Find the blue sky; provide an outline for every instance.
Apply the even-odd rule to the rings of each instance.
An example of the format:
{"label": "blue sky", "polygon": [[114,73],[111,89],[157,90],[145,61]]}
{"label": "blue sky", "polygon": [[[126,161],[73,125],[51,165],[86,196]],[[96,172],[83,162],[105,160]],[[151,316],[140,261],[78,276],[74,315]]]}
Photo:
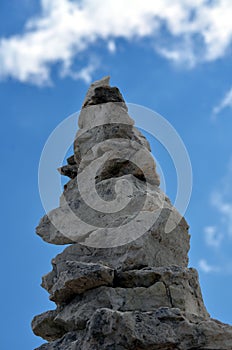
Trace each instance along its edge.
{"label": "blue sky", "polygon": [[[80,109],[88,84],[92,81],[110,73],[111,85],[119,87],[127,102],[140,104],[159,113],[173,125],[183,140],[190,156],[193,172],[193,190],[191,200],[185,216],[190,226],[191,240],[190,265],[198,269],[205,303],[212,317],[232,324],[231,314],[232,264],[231,252],[232,244],[232,153],[231,140],[232,120],[232,64],[231,53],[232,31],[232,4],[230,0],[211,1],[197,0],[118,1],[20,0],[2,0],[0,6],[0,35],[1,159],[2,165],[1,178],[2,250],[1,259],[2,279],[1,300],[2,324],[1,344],[4,349],[31,349],[44,342],[32,334],[29,323],[34,315],[53,307],[46,292],[40,287],[41,276],[51,270],[50,260],[64,248],[48,245],[35,235],[34,230],[44,213],[40,199],[37,181],[39,159],[46,140],[55,127],[67,117]],[[164,173],[168,194],[174,201],[176,190],[176,178],[175,169],[163,147],[151,139],[153,152]]]}

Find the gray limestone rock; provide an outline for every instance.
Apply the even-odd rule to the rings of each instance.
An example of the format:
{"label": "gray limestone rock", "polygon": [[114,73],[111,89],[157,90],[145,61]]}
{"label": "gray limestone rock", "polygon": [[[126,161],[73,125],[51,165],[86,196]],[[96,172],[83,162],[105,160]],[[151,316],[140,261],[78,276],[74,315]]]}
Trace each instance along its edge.
{"label": "gray limestone rock", "polygon": [[87,334],[82,344],[82,349],[138,349],[144,349],[153,350],[157,349],[170,350],[227,350],[231,349],[232,339],[232,328],[222,323],[212,320],[205,320],[199,317],[192,322],[178,309],[160,308],[152,312],[143,313],[138,311],[123,313],[106,309],[98,310],[93,316],[88,326]]}
{"label": "gray limestone rock", "polygon": [[[162,306],[163,307],[177,308],[189,314],[199,316],[205,319],[209,317],[203,302],[198,280],[198,276],[196,270],[171,266],[173,267],[155,268],[146,268],[139,270],[131,270],[123,272],[118,272],[113,280],[106,286],[97,287],[96,276],[92,280],[96,283],[96,288],[89,289],[88,282],[84,285],[80,282],[78,287],[78,280],[71,286],[61,282],[62,290],[55,296],[53,289],[59,292],[59,279],[53,279],[54,286],[50,285],[49,290],[52,296],[52,300],[59,304],[56,311],[53,311],[54,325],[63,325],[64,330],[70,331],[85,328],[87,323],[95,311],[103,308],[107,308],[124,312],[129,311],[151,311]],[[47,314],[48,325],[51,325],[51,316],[49,312],[38,316],[37,323],[37,334],[47,339],[49,335],[45,326]],[[80,271],[77,276],[83,282]],[[54,337],[54,332],[53,328],[50,337]],[[63,277],[63,270],[60,272],[61,280]],[[102,280],[102,276],[99,276],[99,285]],[[42,326],[38,325],[40,320],[42,320]],[[83,270],[82,273],[84,275],[88,272]],[[44,286],[48,287],[48,285],[44,282]],[[44,329],[46,332],[44,337],[43,335]],[[72,273],[76,275],[75,269]],[[69,280],[73,281],[71,275]],[[72,295],[72,300],[69,299]]]}
{"label": "gray limestone rock", "polygon": [[68,165],[76,165],[76,163],[74,155],[73,155],[69,157],[68,156],[67,161]]}
{"label": "gray limestone rock", "polygon": [[165,307],[149,312],[134,311],[132,312],[122,312],[105,308],[99,309],[93,314],[85,332],[81,331],[69,332],[62,338],[56,341],[41,346],[36,350],[55,350],[59,349],[86,350],[102,350],[106,349],[119,350],[126,350],[130,349],[145,350],[231,350],[232,338],[232,327],[212,319],[211,320],[200,317],[192,317],[182,312],[176,308],[169,308]]}
{"label": "gray limestone rock", "polygon": [[158,282],[164,283],[172,307],[181,309],[189,313],[199,315],[206,318],[209,316],[204,305],[200,288],[197,271],[192,268],[182,268],[179,266],[171,266],[169,267],[159,267],[145,268],[137,270],[120,271],[116,273],[114,284],[121,287],[127,288],[144,287],[148,287]]}
{"label": "gray limestone rock", "polygon": [[[113,138],[123,136],[128,138],[131,133],[133,137],[132,128],[134,124],[133,119],[129,115],[120,103],[109,102],[102,105],[90,106],[87,108],[81,110],[78,123],[80,128],[77,132],[75,140],[82,135],[84,135],[86,140],[91,137],[98,141],[106,139],[107,133],[109,136],[109,138]],[[86,132],[92,130],[90,129],[95,129],[95,133],[89,134]],[[136,137],[140,136],[141,139],[145,137],[139,133]],[[80,142],[84,140],[83,136],[82,139],[80,137]],[[102,134],[97,135],[99,132],[100,129]],[[111,129],[114,125],[116,128],[112,130]],[[136,128],[133,129],[136,133]],[[148,141],[145,142],[148,144]],[[111,127],[107,126],[110,125]]]}
{"label": "gray limestone rock", "polygon": [[45,276],[43,277],[42,286],[47,289],[50,294],[50,300],[60,303],[65,302],[69,300],[76,295],[81,294],[90,289],[95,288],[101,286],[107,285],[111,286],[113,284],[114,274],[114,270],[108,267],[101,264],[87,263],[71,261],[67,261],[59,265],[58,275],[57,279],[53,278],[53,282],[51,286],[47,283],[51,280]]}
{"label": "gray limestone rock", "polygon": [[[131,274],[136,274],[136,270],[138,270],[139,277],[141,280],[144,273],[146,275],[146,279],[150,280],[153,274],[152,281],[158,276],[160,276],[159,270],[146,271],[142,269],[144,268],[157,266],[174,265],[169,263],[170,259],[170,256],[165,256],[166,260],[162,260],[162,254],[158,260],[158,252],[154,255],[155,243],[152,245],[153,240],[152,235],[148,233],[139,239],[128,244],[119,247],[103,249],[98,249],[78,244],[73,244],[66,248],[63,252],[59,254],[52,260],[53,270],[45,276],[43,278],[43,287],[49,291],[50,291],[55,281],[59,279],[60,271],[66,271],[66,262],[69,261],[88,263],[101,264],[117,271],[117,276],[121,276],[120,279],[121,286],[129,287],[132,283],[130,274],[128,278],[128,285],[126,285],[125,279],[120,272],[133,270]],[[188,261],[183,258],[180,262],[179,266],[187,267]],[[184,221],[180,223],[184,226],[179,230],[184,229],[187,230],[186,224]],[[184,248],[188,251],[188,245]],[[139,286],[143,286],[141,281]]]}
{"label": "gray limestone rock", "polygon": [[63,166],[59,168],[58,169],[59,173],[62,175],[67,176],[72,179],[73,179],[77,176],[77,172],[78,170],[77,165],[68,165],[70,164]]}
{"label": "gray limestone rock", "polygon": [[102,104],[109,102],[120,103],[126,107],[124,100],[118,88],[116,87],[110,87],[109,84],[110,77],[108,76],[107,76],[99,80],[92,83],[86,95],[82,108],[84,108],[88,106]]}
{"label": "gray limestone rock", "polygon": [[35,335],[42,336],[46,340],[50,341],[61,338],[67,331],[63,326],[64,325],[60,325],[54,321],[55,317],[57,314],[57,310],[52,310],[43,313],[34,317],[32,321],[32,329]]}
{"label": "gray limestone rock", "polygon": [[94,93],[88,101],[84,104],[83,108],[87,106],[101,104],[109,102],[124,102],[123,98],[118,88],[116,87],[103,86],[99,86],[94,89]]}
{"label": "gray limestone rock", "polygon": [[54,321],[64,325],[65,329],[69,328],[70,330],[81,329],[85,328],[87,323],[95,311],[104,307],[115,310],[122,311],[132,311],[136,310],[143,311],[153,310],[160,306],[171,306],[170,300],[167,294],[166,288],[163,282],[158,282],[148,288],[140,287],[132,288],[128,289],[124,288],[100,287],[93,290],[90,290],[83,294],[83,296],[78,296],[74,299],[61,310],[57,314]]}
{"label": "gray limestone rock", "polygon": [[[140,237],[124,245],[118,246],[111,248],[100,248],[88,247],[89,251],[92,251],[93,256],[85,255],[79,257],[81,252],[87,250],[84,245],[75,245],[68,247],[59,255],[57,260],[71,260],[70,255],[81,261],[88,262],[101,262],[106,265],[115,268],[127,269],[136,267],[173,265],[177,264],[180,266],[187,266],[188,262],[187,254],[189,249],[189,243],[188,226],[183,218],[176,228],[169,233],[164,234],[164,229],[171,212],[170,209],[163,209],[159,214],[155,224],[144,234]],[[42,220],[47,223],[46,232],[41,225],[37,231],[38,234],[43,234],[43,239],[56,244],[74,243],[74,240],[69,239],[65,236],[59,235],[59,233],[50,222],[48,218]],[[54,214],[63,219],[62,225],[65,225],[65,211],[59,212]],[[104,236],[99,234],[97,244],[102,238],[102,244],[104,247]],[[76,228],[73,224],[73,233]],[[100,228],[96,231],[101,233]],[[49,235],[47,239],[45,235]],[[114,231],[112,227],[111,232]]]}
{"label": "gray limestone rock", "polygon": [[106,76],[101,79],[93,82],[90,86],[85,97],[82,107],[87,104],[89,100],[91,100],[92,95],[94,95],[94,91],[96,87],[105,86],[109,86],[110,78],[110,76]]}
{"label": "gray limestone rock", "polygon": [[83,336],[80,330],[78,333],[74,332],[70,332],[66,333],[63,337],[55,341],[50,343],[45,343],[38,348],[34,350],[79,350],[84,349],[82,346],[82,340]]}
{"label": "gray limestone rock", "polygon": [[67,159],[67,164],[58,169],[60,174],[72,178],[65,186],[60,199],[59,207],[46,214],[41,220],[36,230],[37,234],[46,242],[54,244],[70,244],[52,260],[52,271],[43,277],[41,286],[48,291],[51,300],[56,303],[56,309],[35,316],[32,322],[32,328],[35,334],[49,341],[37,350],[200,350],[232,350],[232,327],[210,318],[203,301],[196,269],[187,268],[189,245],[188,225],[159,187],[159,179],[148,141],[134,126],[134,122],[128,113],[123,97],[118,89],[109,86],[109,76],[90,85],[79,118],[79,128],[74,141],[74,154]]}
{"label": "gray limestone rock", "polygon": [[[93,247],[98,246],[107,248],[107,242],[115,246],[115,250],[119,249],[118,246],[124,244],[128,245],[123,250],[134,250],[133,246],[142,246],[141,254],[144,255],[143,251],[146,250],[148,255],[145,260],[153,260],[152,266],[161,266],[177,264],[181,266],[186,266],[188,260],[187,255],[189,248],[189,241],[188,226],[184,219],[181,217],[158,187],[147,184],[131,175],[127,175],[120,178],[121,183],[126,189],[123,193],[125,200],[128,204],[121,210],[115,213],[106,213],[93,209],[94,204],[98,205],[98,196],[96,197],[90,193],[88,187],[82,189],[82,198],[80,195],[78,184],[75,179],[70,181],[66,186],[64,193],[61,197],[59,208],[53,210],[42,218],[37,229],[37,234],[41,236],[46,242],[57,244],[66,244],[75,242],[79,242]],[[115,187],[117,183],[117,178],[111,178],[100,182],[96,184],[96,191],[104,201],[106,208],[115,198]],[[170,233],[165,230],[170,219],[173,219],[173,229]],[[89,195],[92,207],[88,206],[83,199],[83,195]],[[130,191],[126,192],[128,183],[130,186]],[[58,231],[57,227],[63,229]]]}
{"label": "gray limestone rock", "polygon": [[[78,138],[75,144],[75,150],[82,157],[78,169],[78,173],[85,171],[88,166],[92,167],[91,171],[95,171],[96,166],[96,176],[98,177],[98,181],[107,178],[130,174],[141,179],[141,177],[149,183],[157,186],[161,183],[156,172],[156,166],[153,158],[150,152],[136,140],[135,141],[123,137],[110,139],[97,142],[91,138],[89,142],[91,145],[85,144],[84,156],[82,156],[83,147]],[[113,161],[118,160],[127,161],[128,165],[124,172],[120,175],[121,167]],[[101,178],[101,173],[106,171],[108,166],[108,177],[103,176]],[[94,130],[90,130],[89,133],[95,132]],[[100,131],[98,135],[100,135],[101,129]]]}

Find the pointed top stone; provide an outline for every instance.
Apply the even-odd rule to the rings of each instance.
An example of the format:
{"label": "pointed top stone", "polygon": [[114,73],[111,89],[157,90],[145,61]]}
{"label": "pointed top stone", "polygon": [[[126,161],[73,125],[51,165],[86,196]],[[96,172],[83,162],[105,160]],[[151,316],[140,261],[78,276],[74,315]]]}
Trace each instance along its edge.
{"label": "pointed top stone", "polygon": [[96,81],[91,84],[89,88],[83,103],[82,108],[84,108],[93,105],[101,104],[109,102],[119,102],[125,104],[125,102],[118,88],[116,87],[110,87],[109,83],[110,79],[110,76],[106,76],[101,79]]}
{"label": "pointed top stone", "polygon": [[94,91],[96,87],[107,86],[111,86],[109,85],[110,81],[110,76],[105,76],[103,78],[92,83],[91,84],[88,90],[83,103],[82,108],[86,106],[91,99],[91,98],[94,94]]}

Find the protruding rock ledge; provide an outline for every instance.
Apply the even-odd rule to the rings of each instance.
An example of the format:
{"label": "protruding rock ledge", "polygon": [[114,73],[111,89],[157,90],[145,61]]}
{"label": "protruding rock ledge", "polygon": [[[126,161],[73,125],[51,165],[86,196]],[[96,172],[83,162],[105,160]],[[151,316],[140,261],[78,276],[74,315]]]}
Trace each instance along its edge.
{"label": "protruding rock ledge", "polygon": [[54,321],[55,318],[57,314],[57,310],[51,310],[34,317],[32,321],[32,328],[34,333],[39,336],[44,335],[42,336],[45,340],[50,341],[52,341],[60,338],[68,331],[62,326],[64,325],[60,325]]}
{"label": "protruding rock ledge", "polygon": [[[78,261],[99,263],[94,257],[97,256],[107,265],[117,269],[117,266],[134,264],[138,266],[159,266],[172,265],[187,266],[188,262],[189,239],[188,226],[186,222],[170,204],[158,187],[150,186],[146,192],[146,184],[131,175],[127,175],[119,179],[130,182],[133,193],[133,197],[128,193],[129,205],[119,213],[114,214],[102,213],[100,219],[105,228],[92,227],[92,231],[86,223],[94,224],[98,225],[99,216],[97,211],[87,207],[81,199],[75,179],[70,181],[67,185],[64,194],[61,198],[61,207],[52,211],[41,220],[36,232],[47,242],[57,244],[67,244],[79,241],[83,244],[106,247],[106,233],[109,241],[119,245],[114,248],[83,248],[83,256],[79,261],[78,257],[82,248],[78,246],[75,253]],[[117,178],[105,180],[97,184],[96,189],[106,201],[111,201],[114,196],[114,190]],[[166,225],[171,216],[177,224],[171,232],[165,231]],[[135,229],[136,227],[126,230],[123,225],[131,220],[135,220],[133,225],[140,225],[141,229]],[[141,230],[149,224],[146,220],[148,214],[153,222],[147,233],[141,234]],[[135,217],[136,211],[141,213],[143,221]],[[89,261],[88,249],[92,250],[92,256]],[[58,227],[62,227],[62,232],[55,227],[56,221]],[[70,247],[62,254],[72,250]],[[73,260],[66,256],[64,260]],[[116,232],[119,225],[120,233]],[[122,270],[127,268],[122,266]],[[86,258],[84,257],[87,252]]]}
{"label": "protruding rock ledge", "polygon": [[[119,269],[124,270],[153,266],[157,266],[178,265],[183,267],[187,266],[188,262],[189,238],[187,222],[182,218],[176,228],[172,231],[168,233],[164,231],[167,220],[170,215],[171,210],[167,208],[162,210],[156,222],[150,230],[139,238],[127,244],[111,248],[101,248],[87,247],[81,244],[74,244],[68,247],[52,261],[56,264],[62,261],[76,261],[96,263],[100,262],[104,265],[108,266],[117,270]],[[37,232],[38,234],[43,236],[44,240],[56,243],[75,243],[66,237],[61,235],[49,221],[46,215],[42,220]],[[63,215],[60,218],[63,225],[68,222]],[[180,218],[178,213],[175,214]]]}
{"label": "protruding rock ledge", "polygon": [[77,165],[71,165],[67,164],[69,165],[65,165],[57,169],[61,175],[67,176],[68,177],[72,179],[74,179],[77,175],[78,170]]}
{"label": "protruding rock ledge", "polygon": [[92,350],[115,349],[120,350],[133,349],[156,350],[154,349],[167,350],[231,350],[232,338],[232,327],[212,319],[208,320],[188,314],[187,315],[176,308],[159,308],[150,312],[142,312],[138,311],[130,312],[121,312],[104,308],[96,311],[92,316],[87,326],[86,332],[81,331],[73,332],[69,332],[62,338],[56,341],[41,346],[36,350]]}
{"label": "protruding rock ledge", "polygon": [[[150,287],[158,282],[164,283],[171,305],[179,308],[194,314],[203,315],[208,318],[208,314],[204,306],[198,280],[198,275],[195,269],[182,268],[178,266],[145,268],[137,270],[119,271],[117,272],[110,268],[100,264],[94,264],[68,261],[59,263],[54,270],[43,277],[42,286],[51,294],[50,299],[57,303],[68,302],[72,298],[89,290],[101,286],[110,286],[123,288]],[[157,296],[154,293],[154,298]]]}
{"label": "protruding rock ledge", "polygon": [[50,300],[54,301],[58,303],[66,302],[75,296],[81,294],[90,289],[106,285],[110,286],[113,285],[114,274],[114,270],[108,267],[101,264],[87,263],[78,262],[72,261],[67,261],[59,265],[59,272],[58,278],[52,280],[55,282],[50,287],[49,283],[51,278],[46,276],[43,277],[42,286],[47,289],[50,294]]}
{"label": "protruding rock ledge", "polygon": [[[151,311],[161,306],[163,307],[178,308],[186,313],[198,316],[207,319],[209,316],[204,306],[198,280],[198,275],[195,269],[180,268],[176,266],[160,268],[146,268],[139,270],[135,270],[122,272],[118,272],[113,281],[113,271],[99,266],[88,264],[72,264],[68,262],[64,265],[58,266],[60,271],[57,279],[53,279],[54,284],[51,287],[49,277],[47,282],[47,275],[43,280],[43,286],[50,290],[52,300],[62,304],[57,306],[57,310],[39,315],[34,321],[37,334],[46,339],[54,339],[54,334],[60,334],[62,324],[63,332],[76,330],[85,328],[86,324],[91,318],[92,314],[98,309],[107,308],[124,312],[129,311]],[[54,320],[50,335],[48,331],[52,322],[52,316]],[[66,274],[64,277],[64,270],[66,266]],[[46,319],[47,318],[48,326],[46,329]],[[70,302],[70,296],[74,298]],[[93,280],[89,277],[93,275]]]}

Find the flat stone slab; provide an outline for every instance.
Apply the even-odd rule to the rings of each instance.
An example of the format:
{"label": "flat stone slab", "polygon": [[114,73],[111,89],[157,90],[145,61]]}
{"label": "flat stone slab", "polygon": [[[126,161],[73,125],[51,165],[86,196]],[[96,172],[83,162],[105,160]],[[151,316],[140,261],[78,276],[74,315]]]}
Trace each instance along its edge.
{"label": "flat stone slab", "polygon": [[183,310],[186,312],[207,318],[209,315],[204,305],[199,282],[197,270],[190,268],[182,268],[178,266],[173,266],[169,267],[159,267],[145,268],[138,270],[118,271],[115,276],[114,285],[125,288],[148,287],[158,282],[162,282],[165,285],[172,307],[178,308]]}
{"label": "flat stone slab", "polygon": [[[104,252],[104,256],[109,257],[115,261],[114,255],[122,261],[126,259],[134,260],[133,256],[137,255],[134,263],[155,266],[176,265],[183,266],[187,266],[188,260],[189,241],[188,224],[174,208],[162,192],[157,186],[150,186],[146,192],[146,184],[131,175],[127,175],[120,178],[123,187],[127,185],[127,179],[132,186],[131,188],[132,194],[126,194],[125,199],[128,203],[123,209],[115,213],[103,213],[87,206],[80,197],[79,191],[75,179],[70,181],[67,185],[64,194],[61,198],[61,207],[53,210],[42,218],[36,230],[38,235],[42,237],[46,242],[57,244],[67,244],[77,242],[87,246],[93,253],[94,257],[97,253],[97,249]],[[115,200],[115,193],[114,189],[117,182],[117,178],[113,178],[102,181],[96,185],[96,189],[103,197],[103,203],[109,203]],[[129,256],[119,258],[119,252]],[[167,229],[170,224],[174,227],[169,231]],[[91,197],[94,204],[95,197]],[[87,187],[84,195],[88,192]],[[96,250],[91,249],[96,246]],[[89,262],[93,262],[91,258]]]}
{"label": "flat stone slab", "polygon": [[113,284],[114,274],[114,270],[109,267],[99,264],[89,263],[85,263],[73,261],[67,261],[58,265],[57,278],[53,279],[53,284],[49,285],[50,279],[44,276],[42,280],[42,286],[47,289],[50,294],[50,300],[54,301],[57,303],[61,303],[69,300],[76,295],[81,294],[90,289],[105,285],[111,286]]}

